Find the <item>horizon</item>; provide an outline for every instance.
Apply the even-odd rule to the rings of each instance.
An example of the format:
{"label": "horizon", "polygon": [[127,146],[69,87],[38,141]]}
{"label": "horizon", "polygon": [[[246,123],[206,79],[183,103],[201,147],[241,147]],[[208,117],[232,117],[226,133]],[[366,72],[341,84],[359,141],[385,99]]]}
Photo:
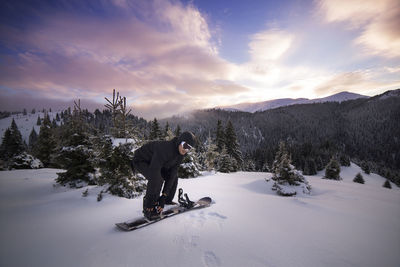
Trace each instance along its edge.
{"label": "horizon", "polygon": [[203,109],[247,103],[255,103],[284,98],[322,98],[344,91],[369,96],[377,95],[400,87],[400,33],[397,26],[400,22],[400,4],[397,0],[363,1],[362,6],[358,0],[268,1],[253,1],[251,6],[241,1],[159,0],[53,1],[42,1],[38,4],[27,1],[7,1],[0,2],[0,60],[0,105],[2,110],[18,109],[67,108],[73,105],[74,100],[81,99],[83,108],[104,110],[105,97],[110,98],[113,88],[126,97],[134,115],[148,119],[157,117],[161,119],[196,109]]}

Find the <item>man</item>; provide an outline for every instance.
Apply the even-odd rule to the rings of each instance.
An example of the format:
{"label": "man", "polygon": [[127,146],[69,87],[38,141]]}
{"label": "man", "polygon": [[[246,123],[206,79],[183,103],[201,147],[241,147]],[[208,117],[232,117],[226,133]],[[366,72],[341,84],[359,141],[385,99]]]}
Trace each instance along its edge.
{"label": "man", "polygon": [[[184,132],[178,137],[176,137],[169,141],[153,141],[146,144],[141,147],[134,152],[134,157],[132,163],[132,169],[136,170],[144,175],[148,181],[147,186],[146,194],[143,200],[143,214],[147,219],[152,220],[159,218],[165,204],[171,204],[175,194],[177,187],[178,180],[177,175],[178,168],[182,161],[184,155],[195,146],[195,136],[190,132]],[[163,183],[164,184],[161,196],[160,194]]]}

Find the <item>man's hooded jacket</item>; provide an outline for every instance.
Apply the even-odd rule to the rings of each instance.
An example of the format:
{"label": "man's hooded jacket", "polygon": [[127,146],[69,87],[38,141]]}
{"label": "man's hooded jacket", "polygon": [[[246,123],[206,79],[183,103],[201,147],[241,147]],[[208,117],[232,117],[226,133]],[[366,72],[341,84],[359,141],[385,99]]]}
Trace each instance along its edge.
{"label": "man's hooded jacket", "polygon": [[167,198],[167,202],[171,202],[176,192],[178,178],[177,177],[178,168],[182,161],[183,157],[179,152],[179,146],[182,141],[186,142],[193,147],[195,143],[194,135],[189,132],[184,132],[178,137],[176,137],[169,141],[153,141],[146,144],[141,147],[134,152],[133,167],[145,176],[148,181],[144,207],[150,207],[155,203],[160,195],[161,188],[164,181],[165,181],[163,193]]}

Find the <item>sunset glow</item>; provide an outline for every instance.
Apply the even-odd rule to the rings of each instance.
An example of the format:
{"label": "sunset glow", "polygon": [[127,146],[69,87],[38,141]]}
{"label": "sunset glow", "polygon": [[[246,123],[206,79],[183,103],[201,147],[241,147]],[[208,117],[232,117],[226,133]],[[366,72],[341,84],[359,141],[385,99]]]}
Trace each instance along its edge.
{"label": "sunset glow", "polygon": [[277,98],[322,97],[343,91],[372,95],[400,87],[400,4],[398,0],[369,1],[364,0],[268,1],[176,1],[172,0],[42,1],[38,5],[28,1],[6,1],[1,2],[0,47],[0,110],[21,110],[25,108],[72,105],[72,100],[80,98],[83,105],[92,108],[104,108],[104,97],[110,96],[114,88],[126,97],[135,114],[146,118],[165,117],[186,112],[194,109],[268,100]]}

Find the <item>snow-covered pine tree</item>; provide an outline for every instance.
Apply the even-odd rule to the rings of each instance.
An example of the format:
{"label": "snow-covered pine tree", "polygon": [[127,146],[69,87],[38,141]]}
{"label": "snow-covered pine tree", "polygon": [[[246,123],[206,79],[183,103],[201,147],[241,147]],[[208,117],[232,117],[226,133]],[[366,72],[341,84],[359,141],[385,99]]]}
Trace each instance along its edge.
{"label": "snow-covered pine tree", "polygon": [[274,170],[272,179],[275,181],[272,187],[273,190],[276,190],[279,195],[286,196],[291,196],[295,195],[300,192],[307,194],[310,194],[311,187],[308,182],[305,178],[300,171],[296,170],[294,166],[291,164],[291,160],[286,148],[285,143],[281,142],[277,153],[275,158],[274,165]]}
{"label": "snow-covered pine tree", "polygon": [[243,163],[242,154],[240,150],[240,146],[237,140],[237,138],[232,122],[229,120],[226,127],[225,134],[225,144],[227,151],[228,154],[236,160],[237,164],[237,169],[241,169]]}
{"label": "snow-covered pine tree", "polygon": [[322,178],[327,179],[338,180],[342,180],[342,178],[340,176],[340,171],[341,171],[339,162],[337,161],[335,157],[332,157],[330,161],[326,167],[325,176]]}
{"label": "snow-covered pine tree", "polygon": [[279,144],[279,147],[277,152],[276,153],[275,158],[272,165],[272,173],[277,173],[279,170],[281,159],[283,155],[283,154],[288,153],[286,147],[285,143],[282,140]]}
{"label": "snow-covered pine tree", "polygon": [[156,118],[154,118],[153,122],[151,124],[151,129],[149,137],[150,140],[161,140],[163,136],[163,135],[160,129],[160,126]]}
{"label": "snow-covered pine tree", "polygon": [[171,129],[170,127],[165,134],[166,134],[165,139],[167,141],[168,141],[172,140],[175,136],[175,135]]}
{"label": "snow-covered pine tree", "polygon": [[35,169],[42,168],[43,166],[42,162],[38,159],[31,155],[26,152],[22,152],[22,153],[17,155],[13,157],[9,165],[10,170],[11,169]]}
{"label": "snow-covered pine tree", "polygon": [[212,139],[210,135],[209,135],[208,139],[207,139],[205,155],[205,160],[206,170],[209,171],[215,170],[217,166],[217,160],[219,156],[218,147],[212,141]]}
{"label": "snow-covered pine tree", "polygon": [[252,172],[256,171],[256,167],[254,161],[250,159],[248,159],[244,161],[243,168],[242,167],[243,171],[249,172]]}
{"label": "snow-covered pine tree", "polygon": [[197,153],[189,152],[184,157],[182,161],[182,162],[178,168],[178,177],[181,178],[194,178],[199,176],[200,174],[199,168],[197,163],[196,154]]}
{"label": "snow-covered pine tree", "polygon": [[77,105],[76,101],[72,118],[62,128],[63,135],[60,152],[56,156],[56,160],[63,169],[67,171],[62,173],[57,173],[58,175],[57,182],[64,185],[68,184],[72,187],[81,187],[85,184],[95,184],[94,177],[95,168],[94,169],[92,144],[89,137],[89,129],[87,124],[84,120],[82,114],[79,101]]}
{"label": "snow-covered pine tree", "polygon": [[145,178],[139,174],[133,174],[130,166],[130,162],[133,156],[132,147],[132,143],[126,143],[113,147],[111,136],[104,136],[101,141],[101,149],[99,157],[100,159],[98,163],[99,164],[100,174],[98,181],[99,185],[108,185],[107,191],[112,194],[127,198],[133,198],[139,196],[146,188]]}
{"label": "snow-covered pine tree", "polygon": [[267,161],[266,160],[262,166],[262,167],[261,171],[264,172],[270,172],[270,168]]}
{"label": "snow-covered pine tree", "polygon": [[353,182],[357,183],[364,184],[365,182],[362,175],[360,174],[362,173],[358,173],[353,180]]}
{"label": "snow-covered pine tree", "polygon": [[228,154],[226,148],[224,147],[221,152],[218,159],[217,164],[217,171],[225,173],[236,172],[238,168],[236,160]]}

